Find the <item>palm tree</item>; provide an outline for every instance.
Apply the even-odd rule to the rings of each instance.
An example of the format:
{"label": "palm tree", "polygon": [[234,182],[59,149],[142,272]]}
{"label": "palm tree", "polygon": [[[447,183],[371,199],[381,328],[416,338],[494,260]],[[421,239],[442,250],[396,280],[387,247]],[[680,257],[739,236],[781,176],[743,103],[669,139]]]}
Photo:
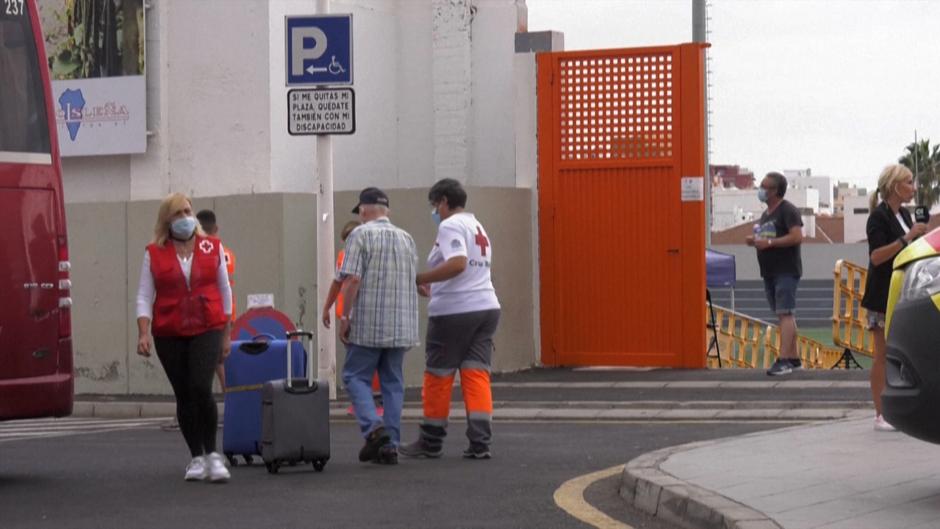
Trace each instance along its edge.
{"label": "palm tree", "polygon": [[931,208],[940,200],[940,145],[930,145],[929,138],[906,145],[906,153],[899,158],[899,163],[907,167],[915,174],[916,182],[916,203]]}

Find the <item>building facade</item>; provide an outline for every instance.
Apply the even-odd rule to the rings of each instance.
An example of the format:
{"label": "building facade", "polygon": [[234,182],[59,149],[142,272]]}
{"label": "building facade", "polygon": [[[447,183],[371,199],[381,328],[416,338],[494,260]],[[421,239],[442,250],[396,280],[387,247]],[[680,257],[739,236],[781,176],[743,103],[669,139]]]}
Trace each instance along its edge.
{"label": "building facade", "polygon": [[709,170],[711,179],[715,188],[725,188],[750,189],[755,187],[755,178],[753,172],[746,168],[741,167],[737,165],[710,165]]}
{"label": "building facade", "polygon": [[[752,223],[759,219],[766,206],[758,200],[756,189],[714,189],[712,193],[712,211],[713,219],[712,232],[722,231],[743,223]],[[816,189],[804,188],[788,188],[785,198],[792,203],[804,213],[805,220],[812,218],[819,208],[819,196]]]}
{"label": "building facade", "polygon": [[817,191],[819,197],[817,213],[831,215],[834,213],[834,188],[832,178],[825,176],[813,176],[810,168],[798,170],[784,170],[783,174],[787,178],[790,188],[813,189]]}
{"label": "building facade", "polygon": [[[73,273],[76,385],[78,393],[169,393],[169,388],[156,361],[137,357],[134,302],[144,248],[152,234],[158,201],[172,191],[194,196],[194,207],[216,209],[223,240],[238,255],[235,288],[239,308],[250,293],[274,293],[276,306],[302,327],[317,328],[319,305],[316,295],[316,138],[288,135],[284,17],[315,14],[315,3],[308,0],[202,0],[198,2],[152,0],[146,4],[147,149],[144,154],[66,158],[63,162]],[[427,187],[442,177],[457,178],[469,188],[469,207],[486,225],[495,250],[494,281],[503,306],[503,323],[497,339],[496,370],[516,369],[535,364],[538,357],[537,260],[534,190],[536,182],[535,50],[516,53],[518,35],[526,35],[525,0],[332,0],[331,13],[353,13],[354,88],[356,96],[356,134],[332,138],[336,230],[348,219],[359,188],[375,185],[389,191],[393,221],[412,233],[423,256],[430,250],[435,230],[428,214]],[[405,365],[409,384],[419,384],[424,355],[414,352]]]}

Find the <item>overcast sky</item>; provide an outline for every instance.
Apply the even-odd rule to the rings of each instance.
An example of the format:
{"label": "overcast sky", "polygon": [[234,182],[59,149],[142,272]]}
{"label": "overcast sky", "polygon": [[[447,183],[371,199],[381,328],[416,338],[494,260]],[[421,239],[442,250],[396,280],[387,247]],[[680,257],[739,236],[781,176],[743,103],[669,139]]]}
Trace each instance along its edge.
{"label": "overcast sky", "polygon": [[[940,144],[940,0],[709,0],[710,64],[711,164],[741,164],[760,176],[771,170],[811,168],[813,173],[872,188],[882,167],[897,160],[917,130],[918,136]],[[564,33],[566,50],[686,43],[692,39],[692,0],[527,0],[529,31],[553,29]]]}

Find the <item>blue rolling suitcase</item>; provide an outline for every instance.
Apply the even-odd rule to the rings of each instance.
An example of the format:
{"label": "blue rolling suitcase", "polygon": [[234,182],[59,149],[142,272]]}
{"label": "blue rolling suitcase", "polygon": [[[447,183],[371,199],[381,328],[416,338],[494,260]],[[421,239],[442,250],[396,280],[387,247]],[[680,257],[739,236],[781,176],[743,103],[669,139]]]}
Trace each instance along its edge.
{"label": "blue rolling suitcase", "polygon": [[292,377],[304,377],[306,368],[306,353],[301,342],[275,339],[272,335],[257,335],[251,341],[234,341],[231,345],[231,352],[224,365],[226,385],[223,424],[223,452],[232,466],[237,465],[236,456],[241,455],[248,464],[252,463],[253,456],[261,454],[261,429],[262,406],[261,390],[264,383],[272,380],[286,378],[288,361],[287,355],[289,347]]}

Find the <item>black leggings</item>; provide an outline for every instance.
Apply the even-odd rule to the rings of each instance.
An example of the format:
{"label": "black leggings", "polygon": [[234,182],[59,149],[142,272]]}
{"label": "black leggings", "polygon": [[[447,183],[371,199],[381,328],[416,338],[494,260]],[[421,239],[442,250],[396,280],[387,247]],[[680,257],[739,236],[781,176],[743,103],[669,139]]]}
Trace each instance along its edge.
{"label": "black leggings", "polygon": [[218,421],[217,406],[212,393],[213,376],[221,354],[222,330],[214,330],[190,337],[154,337],[154,343],[158,356],[172,386],[177,401],[177,417],[181,432],[193,457],[210,453],[216,451],[216,433]]}

